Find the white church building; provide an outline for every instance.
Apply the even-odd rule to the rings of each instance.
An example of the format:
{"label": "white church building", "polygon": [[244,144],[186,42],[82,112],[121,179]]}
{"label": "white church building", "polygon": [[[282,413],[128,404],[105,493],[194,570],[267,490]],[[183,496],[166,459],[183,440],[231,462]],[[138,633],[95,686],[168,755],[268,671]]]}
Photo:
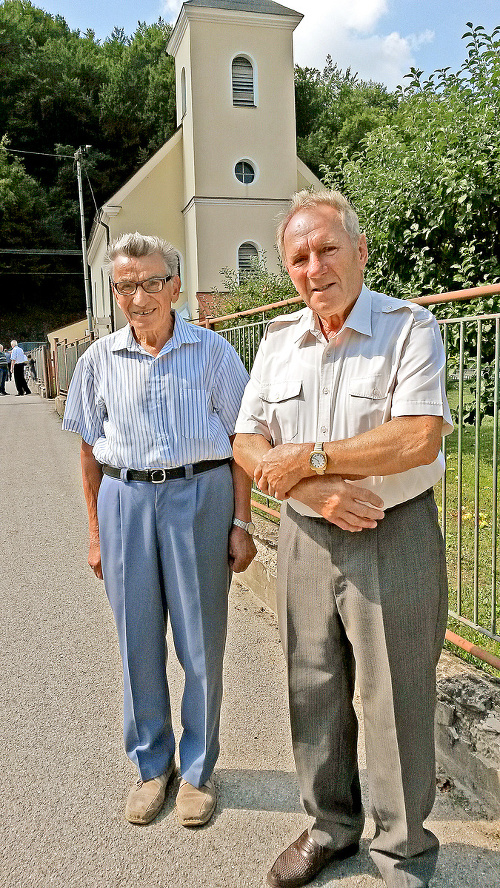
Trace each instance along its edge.
{"label": "white church building", "polygon": [[102,207],[95,220],[88,243],[88,257],[91,270],[92,307],[95,335],[100,337],[125,324],[125,319],[111,297],[109,282],[102,266],[108,240],[128,231],[159,235],[172,243],[181,256],[182,291],[175,308],[191,320],[203,315],[214,289],[222,287],[221,268],[228,267],[243,273],[253,258],[264,252],[269,270],[276,270],[279,262],[275,248],[276,219],[295,190],[306,187],[319,188],[321,183],[296,155],[293,34],[303,15],[270,0],[187,0],[183,4],[167,49],[175,61],[177,130],[164,146]]}

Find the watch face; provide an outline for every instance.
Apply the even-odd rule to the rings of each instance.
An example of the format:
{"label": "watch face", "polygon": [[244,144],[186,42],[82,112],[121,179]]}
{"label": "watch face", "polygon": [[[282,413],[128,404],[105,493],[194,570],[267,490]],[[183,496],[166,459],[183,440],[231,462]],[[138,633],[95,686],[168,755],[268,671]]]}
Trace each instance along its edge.
{"label": "watch face", "polygon": [[247,532],[252,535],[254,534],[255,528],[254,524],[250,521],[248,524],[247,528]]}
{"label": "watch face", "polygon": [[310,464],[313,469],[325,469],[327,462],[327,458],[325,453],[321,452],[313,452],[310,457]]}

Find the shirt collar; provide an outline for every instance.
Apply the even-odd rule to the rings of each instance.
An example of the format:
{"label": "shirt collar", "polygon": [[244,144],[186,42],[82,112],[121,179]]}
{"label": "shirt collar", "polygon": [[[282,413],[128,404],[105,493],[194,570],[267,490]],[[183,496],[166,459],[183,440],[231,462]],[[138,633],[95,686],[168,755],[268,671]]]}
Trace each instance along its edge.
{"label": "shirt collar", "polygon": [[[371,318],[372,310],[372,295],[369,289],[363,284],[361,291],[339,333],[347,328],[368,336],[372,336],[372,322]],[[319,333],[324,340],[319,323],[317,314],[307,307],[299,314],[295,338],[295,341],[303,340],[309,332],[317,338]]]}
{"label": "shirt collar", "polygon": [[364,283],[361,291],[353,307],[342,328],[348,327],[357,332],[368,336],[372,336],[372,295]]}
{"label": "shirt collar", "polygon": [[[178,313],[174,312],[174,328],[172,337],[165,343],[158,356],[159,357],[171,349],[178,348],[183,344],[191,344],[200,341],[200,335],[195,326],[185,321]],[[115,338],[110,350],[114,352],[124,350],[139,352],[143,351],[142,347],[136,342],[129,323],[115,334]]]}

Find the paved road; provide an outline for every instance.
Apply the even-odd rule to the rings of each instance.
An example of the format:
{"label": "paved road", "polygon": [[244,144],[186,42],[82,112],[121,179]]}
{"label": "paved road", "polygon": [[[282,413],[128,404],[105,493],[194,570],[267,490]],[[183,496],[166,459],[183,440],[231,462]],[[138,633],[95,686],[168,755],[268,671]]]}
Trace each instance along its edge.
{"label": "paved road", "polygon": [[[286,713],[283,664],[274,617],[236,583],[232,587],[222,730],[222,750],[216,774],[221,799],[214,820],[200,831],[187,831],[176,822],[173,790],[159,819],[148,827],[135,827],[125,822],[122,812],[127,790],[135,775],[122,750],[120,667],[113,623],[103,590],[86,565],[86,515],[79,478],[79,439],[62,431],[52,404],[36,396],[14,397],[13,383],[7,384],[12,396],[0,398],[0,424],[3,442],[0,481],[3,522],[1,539],[0,752],[2,756],[0,866],[0,888],[250,888],[262,886],[265,872],[277,852],[295,838],[305,825],[295,784]],[[457,793],[440,793],[430,823],[442,840],[442,853],[433,888],[497,888],[500,884],[500,848],[497,825],[486,821],[469,804],[461,805]],[[338,888],[383,888],[367,852],[372,825],[368,819],[360,856],[323,872],[313,884]],[[178,713],[181,683],[174,657],[169,665],[174,711]]]}

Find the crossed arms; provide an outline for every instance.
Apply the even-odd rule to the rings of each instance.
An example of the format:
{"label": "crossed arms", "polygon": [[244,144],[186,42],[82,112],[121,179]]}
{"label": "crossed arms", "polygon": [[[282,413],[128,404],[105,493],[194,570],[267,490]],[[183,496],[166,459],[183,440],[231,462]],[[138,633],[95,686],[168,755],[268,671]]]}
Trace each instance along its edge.
{"label": "crossed arms", "polygon": [[308,506],[327,520],[344,530],[355,531],[375,527],[384,516],[382,499],[372,492],[362,487],[350,485],[347,481],[373,475],[387,475],[399,473],[415,467],[432,463],[437,458],[440,448],[443,420],[441,416],[418,415],[397,417],[371,430],[347,439],[325,443],[324,449],[328,457],[326,474],[318,477],[309,466],[309,459],[314,443],[272,445],[260,434],[237,434],[233,447],[235,460],[255,482],[262,492],[285,499],[290,496]]}

